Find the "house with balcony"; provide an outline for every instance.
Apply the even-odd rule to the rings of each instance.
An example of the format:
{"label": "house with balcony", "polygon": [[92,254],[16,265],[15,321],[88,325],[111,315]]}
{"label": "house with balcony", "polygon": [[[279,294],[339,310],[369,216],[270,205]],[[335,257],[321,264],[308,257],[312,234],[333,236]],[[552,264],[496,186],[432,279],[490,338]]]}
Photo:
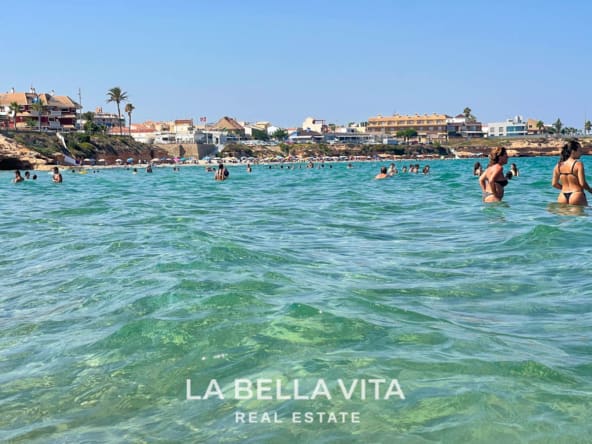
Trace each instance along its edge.
{"label": "house with balcony", "polygon": [[462,114],[447,119],[447,131],[448,137],[461,137],[468,138],[483,137],[484,135],[482,128],[482,123],[475,120]]}
{"label": "house with balcony", "polygon": [[488,137],[520,137],[524,136],[528,134],[527,122],[521,116],[517,115],[515,117],[502,122],[492,122],[487,124],[488,128]]}
{"label": "house with balcony", "polygon": [[400,131],[412,129],[417,132],[417,142],[443,141],[447,139],[447,120],[451,117],[444,114],[437,114],[412,115],[402,115],[396,114],[392,116],[379,116],[369,118],[366,130],[369,134],[379,135],[381,137],[392,135],[393,137]]}
{"label": "house with balcony", "polygon": [[336,127],[335,130],[325,135],[324,139],[331,144],[352,144],[357,145],[375,143],[376,141],[375,135],[357,131],[356,127],[345,127]]}
{"label": "house with balcony", "polygon": [[[16,119],[16,125],[17,129],[30,127],[39,128],[39,121],[42,130],[54,130],[67,131],[76,129],[77,113],[82,107],[68,96],[62,96],[46,93],[37,93],[33,87],[27,92],[15,92],[13,89],[10,93],[0,94],[0,125],[6,127],[14,127]],[[12,103],[18,103],[18,109],[15,115],[11,108]],[[41,105],[40,110],[37,105]]]}
{"label": "house with balcony", "polygon": [[96,107],[93,116],[93,122],[98,125],[105,127],[109,130],[117,128],[118,133],[112,132],[114,134],[119,134],[119,128],[121,123],[121,127],[125,129],[126,125],[125,120],[125,116],[120,117],[114,113],[109,113],[103,112],[102,107]]}

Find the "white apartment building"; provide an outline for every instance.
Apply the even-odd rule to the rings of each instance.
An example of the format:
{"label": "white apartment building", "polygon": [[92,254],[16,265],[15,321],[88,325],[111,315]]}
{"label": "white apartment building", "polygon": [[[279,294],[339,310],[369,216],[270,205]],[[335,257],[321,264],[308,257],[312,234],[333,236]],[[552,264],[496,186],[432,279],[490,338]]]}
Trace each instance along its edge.
{"label": "white apartment building", "polygon": [[518,115],[513,118],[502,122],[491,122],[486,124],[488,131],[487,135],[490,137],[503,137],[524,136],[528,134],[527,122],[522,118],[524,117]]}

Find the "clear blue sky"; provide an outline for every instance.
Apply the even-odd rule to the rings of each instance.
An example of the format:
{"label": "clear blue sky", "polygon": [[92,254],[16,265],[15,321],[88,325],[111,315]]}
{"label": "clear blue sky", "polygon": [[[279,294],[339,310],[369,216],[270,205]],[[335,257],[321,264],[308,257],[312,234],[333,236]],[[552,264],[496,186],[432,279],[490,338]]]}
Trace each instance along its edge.
{"label": "clear blue sky", "polygon": [[362,121],[379,114],[441,113],[455,115],[468,106],[482,122],[500,121],[518,114],[551,123],[560,117],[564,125],[581,128],[585,117],[592,120],[592,2],[585,0],[458,1],[424,0],[419,2],[387,0],[345,1],[223,1],[198,1],[32,0],[2,2],[1,12],[3,40],[0,91],[36,89],[77,98],[80,87],[85,112],[101,105],[105,111],[115,111],[115,105],[106,103],[106,91],[115,86],[122,87],[135,107],[133,121],[207,117],[209,123],[225,115],[248,121],[266,120],[283,127],[300,126],[305,117],[309,116],[340,124]]}

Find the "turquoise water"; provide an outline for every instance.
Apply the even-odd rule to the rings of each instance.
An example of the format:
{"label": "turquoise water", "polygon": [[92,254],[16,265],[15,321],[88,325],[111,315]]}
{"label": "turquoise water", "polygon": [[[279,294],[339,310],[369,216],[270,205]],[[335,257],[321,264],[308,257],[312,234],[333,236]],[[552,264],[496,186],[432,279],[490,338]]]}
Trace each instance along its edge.
{"label": "turquoise water", "polygon": [[[51,184],[50,175],[42,172],[38,181],[11,185],[12,172],[0,172],[2,250],[0,254],[0,442],[163,442],[330,443],[589,442],[592,426],[592,253],[590,209],[578,214],[553,204],[558,192],[549,185],[554,158],[515,159],[522,175],[508,184],[503,204],[484,205],[470,160],[430,161],[431,175],[402,175],[383,181],[373,180],[380,163],[336,164],[330,169],[280,169],[232,167],[230,180],[219,184],[201,167],[156,169],[152,175],[119,169],[84,175],[64,172],[64,184]],[[336,396],[302,400],[235,399],[230,390],[235,379],[280,379],[289,389],[297,379],[308,393],[321,378]],[[335,391],[339,380],[373,379],[397,380],[406,398],[362,399],[358,392],[349,400]],[[359,422],[299,423],[290,419],[293,412],[359,412]],[[282,423],[237,423],[236,412],[276,412]],[[228,396],[188,401],[186,379],[191,379],[192,395],[202,395],[213,378]]]}

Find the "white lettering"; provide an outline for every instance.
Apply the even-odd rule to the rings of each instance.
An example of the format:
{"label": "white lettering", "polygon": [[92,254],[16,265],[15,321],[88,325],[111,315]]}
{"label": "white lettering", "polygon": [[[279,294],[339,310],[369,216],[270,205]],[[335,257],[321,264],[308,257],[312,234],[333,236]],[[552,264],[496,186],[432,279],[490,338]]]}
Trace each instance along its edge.
{"label": "white lettering", "polygon": [[294,399],[297,400],[306,400],[310,399],[308,396],[304,395],[305,396],[300,395],[299,390],[299,381],[300,380],[296,379],[294,381]]}
{"label": "white lettering", "polygon": [[272,380],[270,379],[257,379],[256,382],[257,389],[257,393],[256,400],[271,400],[274,398],[270,395],[267,395],[266,393],[271,392],[272,386],[271,388]]}
{"label": "white lettering", "polygon": [[234,398],[238,400],[245,400],[252,399],[253,395],[252,388],[252,382],[248,379],[235,379],[235,393]]}
{"label": "white lettering", "polygon": [[224,396],[218,384],[216,379],[212,379],[209,384],[203,399],[208,399],[213,394],[217,395],[218,399],[224,399]]}
{"label": "white lettering", "polygon": [[292,399],[290,395],[289,394],[285,395],[282,394],[282,381],[278,379],[277,381],[276,379],[276,399],[279,400],[288,400]]}
{"label": "white lettering", "polygon": [[356,387],[358,383],[358,379],[354,379],[350,387],[349,391],[347,391],[345,387],[344,382],[342,379],[338,379],[338,384],[344,397],[346,400],[350,400]]}
{"label": "white lettering", "polygon": [[321,395],[326,397],[326,399],[330,400],[332,399],[329,391],[324,379],[319,379],[310,399],[316,399],[317,396],[321,396]]}
{"label": "white lettering", "polygon": [[209,384],[203,397],[201,396],[191,394],[192,388],[192,384],[191,379],[186,379],[186,400],[196,400],[207,399],[215,395],[219,399],[224,399],[224,396],[215,378],[210,380]]}
{"label": "white lettering", "polygon": [[374,400],[379,400],[380,398],[380,384],[382,383],[386,383],[386,379],[371,379],[367,382],[374,385]]}
{"label": "white lettering", "polygon": [[[390,398],[391,394],[398,395],[401,400],[405,400],[405,396],[399,384],[397,379],[392,379],[389,387],[384,397],[385,401],[386,400]],[[393,391],[393,387],[397,387],[395,391]]]}

